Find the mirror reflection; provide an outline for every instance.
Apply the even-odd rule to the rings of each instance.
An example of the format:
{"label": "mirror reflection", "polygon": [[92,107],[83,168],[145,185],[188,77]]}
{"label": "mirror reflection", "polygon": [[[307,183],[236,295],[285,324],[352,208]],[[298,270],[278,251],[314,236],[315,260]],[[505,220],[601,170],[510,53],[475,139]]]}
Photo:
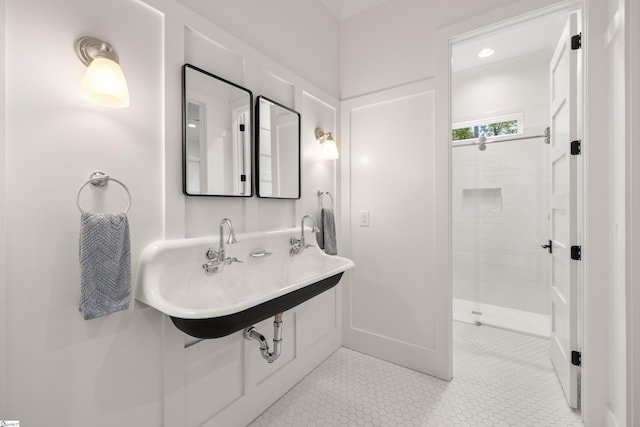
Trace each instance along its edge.
{"label": "mirror reflection", "polygon": [[251,135],[252,111],[251,107],[253,100],[252,92],[248,90],[189,64],[184,64],[183,72],[183,191],[186,195],[201,196],[226,196],[249,197],[253,194],[251,173],[252,167]]}
{"label": "mirror reflection", "polygon": [[295,199],[300,198],[300,113],[262,96],[258,96],[256,104],[256,116],[257,130],[256,155],[257,193],[259,197]]}

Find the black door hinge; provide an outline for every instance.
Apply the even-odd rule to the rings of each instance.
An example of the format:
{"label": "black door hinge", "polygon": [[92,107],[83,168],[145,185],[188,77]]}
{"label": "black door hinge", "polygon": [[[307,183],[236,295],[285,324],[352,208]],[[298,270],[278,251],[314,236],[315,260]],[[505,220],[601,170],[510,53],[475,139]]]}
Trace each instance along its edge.
{"label": "black door hinge", "polygon": [[577,366],[581,366],[581,352],[577,351],[572,351],[571,354],[571,361],[572,365]]}
{"label": "black door hinge", "polygon": [[575,141],[571,141],[571,145],[570,150],[571,155],[577,155],[581,154],[581,140],[573,140]]}
{"label": "black door hinge", "polygon": [[245,124],[240,124],[239,126],[239,130],[242,132],[246,131],[245,130]]}
{"label": "black door hinge", "polygon": [[581,260],[581,246],[571,246],[571,259],[574,260]]}
{"label": "black door hinge", "polygon": [[571,49],[573,50],[577,50],[581,48],[582,47],[581,34],[581,33],[578,34],[571,37]]}
{"label": "black door hinge", "polygon": [[247,178],[246,174],[241,174],[240,176],[240,180],[241,182],[245,182],[247,181],[246,177]]}

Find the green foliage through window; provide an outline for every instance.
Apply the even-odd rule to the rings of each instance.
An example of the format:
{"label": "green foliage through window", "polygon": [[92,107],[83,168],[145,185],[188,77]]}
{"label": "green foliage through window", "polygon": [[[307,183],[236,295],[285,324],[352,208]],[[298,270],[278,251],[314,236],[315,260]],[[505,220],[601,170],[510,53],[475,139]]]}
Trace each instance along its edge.
{"label": "green foliage through window", "polygon": [[513,134],[518,133],[518,120],[509,120],[507,121],[497,122],[453,129],[452,132],[452,141],[456,141],[468,139],[478,138],[482,136],[488,137]]}

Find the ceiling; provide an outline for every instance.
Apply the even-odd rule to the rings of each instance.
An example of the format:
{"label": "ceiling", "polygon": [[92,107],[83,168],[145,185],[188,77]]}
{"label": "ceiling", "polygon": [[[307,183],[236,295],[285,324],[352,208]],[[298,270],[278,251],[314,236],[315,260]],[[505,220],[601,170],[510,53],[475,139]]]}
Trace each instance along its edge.
{"label": "ceiling", "polygon": [[383,3],[389,0],[320,0],[329,10],[337,18],[341,21],[345,20],[365,11],[366,10]]}
{"label": "ceiling", "polygon": [[[452,72],[459,72],[515,58],[537,54],[545,54],[551,57],[567,20],[567,13],[563,12],[543,16],[498,30],[460,42],[454,44],[452,50]],[[496,52],[487,58],[478,58],[478,52],[485,48],[491,48]]]}

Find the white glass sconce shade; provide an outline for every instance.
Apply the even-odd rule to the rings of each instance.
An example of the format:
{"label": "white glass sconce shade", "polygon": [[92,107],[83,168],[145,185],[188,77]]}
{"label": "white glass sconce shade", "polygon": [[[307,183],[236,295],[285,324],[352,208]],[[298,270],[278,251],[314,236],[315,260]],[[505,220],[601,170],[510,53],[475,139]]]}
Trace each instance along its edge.
{"label": "white glass sconce shade", "polygon": [[315,132],[316,138],[321,145],[321,158],[327,160],[334,160],[339,159],[339,154],[337,146],[335,140],[330,132],[325,132],[321,129],[317,128]]}
{"label": "white glass sconce shade", "polygon": [[329,135],[322,144],[322,158],[330,160],[335,160],[339,158],[338,148],[335,141],[331,135]]}
{"label": "white glass sconce shade", "polygon": [[122,108],[129,106],[129,95],[127,83],[123,72],[118,62],[118,57],[110,44],[92,37],[81,37],[76,43],[76,51],[82,62],[88,66],[84,76],[81,93],[84,98],[90,101],[107,107]]}
{"label": "white glass sconce shade", "polygon": [[119,108],[129,107],[129,96],[127,83],[121,68],[117,63],[109,59],[100,57],[96,57],[92,62],[87,69],[83,81],[81,94],[88,100],[104,106]]}

